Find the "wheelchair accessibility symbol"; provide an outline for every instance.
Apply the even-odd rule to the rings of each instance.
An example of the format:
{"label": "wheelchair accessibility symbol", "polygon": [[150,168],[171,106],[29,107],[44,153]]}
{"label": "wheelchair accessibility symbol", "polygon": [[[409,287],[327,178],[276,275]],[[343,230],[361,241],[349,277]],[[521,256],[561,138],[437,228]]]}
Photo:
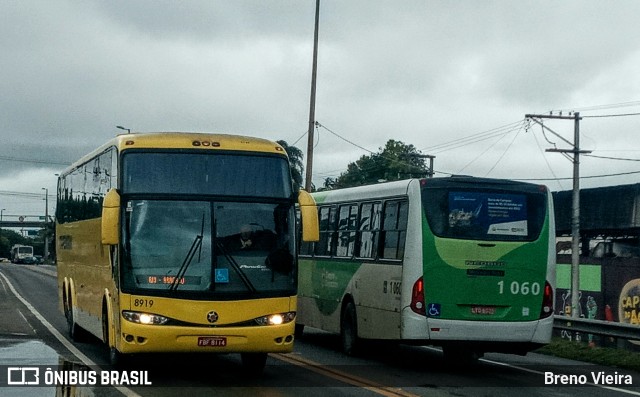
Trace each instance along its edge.
{"label": "wheelchair accessibility symbol", "polygon": [[441,314],[441,305],[437,303],[430,303],[428,304],[427,315],[430,317],[439,317]]}
{"label": "wheelchair accessibility symbol", "polygon": [[223,268],[219,268],[221,269],[215,269],[215,282],[218,283],[228,283],[229,281],[229,269]]}

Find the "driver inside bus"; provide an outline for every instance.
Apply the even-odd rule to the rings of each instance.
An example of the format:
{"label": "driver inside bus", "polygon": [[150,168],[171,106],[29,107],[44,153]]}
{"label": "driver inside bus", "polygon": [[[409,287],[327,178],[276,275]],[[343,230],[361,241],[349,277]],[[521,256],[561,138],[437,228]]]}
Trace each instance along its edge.
{"label": "driver inside bus", "polygon": [[250,225],[245,224],[241,226],[239,233],[230,236],[226,238],[225,246],[228,250],[232,251],[247,250],[253,247],[253,230]]}
{"label": "driver inside bus", "polygon": [[248,225],[244,225],[241,227],[240,234],[240,249],[246,249],[251,248],[252,244],[253,244],[252,239],[252,228]]}

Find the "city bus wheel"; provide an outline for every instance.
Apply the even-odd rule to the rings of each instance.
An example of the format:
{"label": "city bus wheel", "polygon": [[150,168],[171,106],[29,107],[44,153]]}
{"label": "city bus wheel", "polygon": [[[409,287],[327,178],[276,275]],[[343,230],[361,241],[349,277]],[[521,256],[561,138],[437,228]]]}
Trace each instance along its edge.
{"label": "city bus wheel", "polygon": [[357,318],[355,305],[349,301],[343,310],[341,317],[341,333],[342,350],[344,354],[351,356],[356,354],[360,343],[357,330]]}
{"label": "city bus wheel", "polygon": [[241,353],[242,366],[249,374],[258,375],[262,373],[266,364],[267,357],[267,353]]}
{"label": "city bus wheel", "polygon": [[102,337],[103,341],[106,345],[108,348],[110,345],[110,340],[109,342],[110,337],[109,324],[109,318],[108,313],[107,304],[104,300],[103,302],[102,309]]}
{"label": "city bus wheel", "polygon": [[126,360],[128,356],[120,352],[114,347],[109,347],[109,362],[112,366],[117,367],[123,367],[127,362],[127,360]]}
{"label": "city bus wheel", "polygon": [[102,327],[103,333],[103,339],[109,353],[109,361],[112,366],[123,366],[125,362],[125,356],[114,347],[110,346],[110,337],[108,317],[108,312],[105,305],[103,305]]}

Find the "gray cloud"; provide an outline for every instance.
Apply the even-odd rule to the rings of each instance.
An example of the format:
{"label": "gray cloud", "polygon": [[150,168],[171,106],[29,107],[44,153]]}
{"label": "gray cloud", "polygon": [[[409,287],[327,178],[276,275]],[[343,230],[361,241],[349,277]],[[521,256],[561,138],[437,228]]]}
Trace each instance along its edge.
{"label": "gray cloud", "polygon": [[[308,121],[314,6],[314,0],[234,1],[40,1],[0,1],[0,69],[3,77],[0,81],[0,183],[19,190],[9,173],[42,168],[40,163],[5,160],[1,158],[49,159],[53,162],[71,162],[119,132],[114,126],[123,125],[135,131],[204,131],[238,133],[296,142],[305,133]],[[476,1],[321,1],[316,119],[342,137],[375,152],[393,137],[422,149],[521,120],[526,113],[635,101],[640,99],[640,45],[636,38],[640,3],[625,0],[612,4],[595,1],[538,2]],[[539,178],[570,175],[569,166],[559,155],[544,154],[547,145],[538,128],[526,132],[517,130],[499,140],[483,142],[438,153],[435,169],[456,173],[471,161],[465,173],[516,178]],[[622,120],[584,120],[583,129],[590,132],[590,144],[611,155],[638,156],[634,135],[639,125],[635,117]],[[319,129],[314,168],[317,183],[327,176],[336,176],[350,163],[366,152],[328,132]],[[614,162],[602,163],[593,159],[584,161],[584,174],[634,170],[635,163]],[[559,123],[553,126],[570,138],[572,125]],[[41,183],[51,183],[52,164]],[[306,136],[296,144],[306,150]],[[619,183],[618,178],[593,183]],[[623,111],[638,111],[638,105]]]}

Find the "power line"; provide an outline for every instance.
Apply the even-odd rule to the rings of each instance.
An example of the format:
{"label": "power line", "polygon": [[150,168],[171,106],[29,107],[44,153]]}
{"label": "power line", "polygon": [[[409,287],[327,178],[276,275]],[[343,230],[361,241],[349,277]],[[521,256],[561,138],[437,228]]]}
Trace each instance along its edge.
{"label": "power line", "polygon": [[[544,151],[537,138],[535,133],[532,134],[540,152],[542,155],[542,157],[545,162],[547,166],[547,167],[553,176],[558,182],[560,189],[563,189],[563,187],[559,181],[547,158],[547,156],[544,156]],[[543,127],[542,130],[543,134],[548,143],[548,139],[546,137],[545,132]]]}
{"label": "power line", "polygon": [[[485,140],[508,134],[519,128],[522,121],[521,120],[481,132],[473,134],[447,142],[422,149],[424,151],[435,153],[455,149]],[[600,105],[588,107],[576,108],[569,110],[564,109],[560,110],[553,110],[549,113],[557,113],[577,111],[588,111],[603,110],[635,106],[640,106],[640,100],[620,103],[604,105]],[[624,114],[612,114],[604,115],[582,116],[584,118],[600,118],[613,117],[640,116],[640,113],[626,113]]]}
{"label": "power line", "polygon": [[606,118],[619,117],[636,116],[640,116],[640,112],[636,113],[616,114],[603,115],[583,116],[583,118]]}
{"label": "power line", "polygon": [[[40,193],[30,193],[26,192],[10,191],[0,191],[0,195],[2,196],[19,197],[29,199],[35,199],[42,200],[45,195]],[[49,194],[48,197],[52,197],[54,198],[57,196]]]}
{"label": "power line", "polygon": [[565,112],[577,111],[581,112],[588,111],[604,110],[628,107],[640,106],[640,101],[627,101],[629,102],[624,102],[612,104],[597,105],[588,107],[574,108],[569,109],[567,108],[563,109],[551,110],[550,112],[554,113]]}
{"label": "power line", "polygon": [[[501,139],[505,136],[515,131],[517,132],[516,136],[509,146],[510,147],[527,121],[526,119],[514,122],[460,138],[429,147],[419,150],[434,153],[438,153],[452,150],[487,140],[494,139]],[[640,106],[640,100],[620,103],[579,108],[575,108],[569,112],[578,111],[590,111],[611,109],[634,106]],[[377,154],[372,151],[342,136],[316,121],[316,127],[321,127],[330,133],[353,146],[372,154]],[[600,118],[611,117],[640,116],[640,113],[632,113],[586,116],[581,116],[584,118]],[[637,172],[625,173],[601,175],[582,177],[578,179],[588,179],[627,175],[636,173]],[[640,161],[640,159],[636,159],[609,157],[585,154],[589,157],[625,161]],[[522,180],[545,180],[558,181],[571,178],[557,178],[545,157],[548,166],[555,178],[527,179],[519,179]],[[453,173],[438,171],[433,171],[440,174],[453,175]],[[552,144],[547,137],[543,126],[543,134],[546,140]],[[493,168],[501,161],[505,154],[503,153],[499,160]],[[539,142],[536,139],[539,149],[541,149]],[[556,110],[552,112],[563,112],[560,110]],[[486,149],[480,156],[488,151]],[[469,163],[474,163],[474,159]]]}
{"label": "power line", "polygon": [[[625,175],[640,174],[640,171],[632,171],[630,172],[619,173],[611,174],[598,175],[586,176],[580,176],[579,179],[591,179],[608,177],[625,176]],[[522,178],[514,178],[515,180],[524,181],[553,181],[568,180],[572,180],[572,177],[562,177],[560,178],[530,178],[526,179]]]}
{"label": "power line", "polygon": [[505,125],[481,132],[473,134],[447,142],[422,149],[424,151],[434,153],[438,153],[449,150],[455,149],[475,143],[494,138],[503,136],[512,132],[521,127],[523,120],[519,120]]}
{"label": "power line", "polygon": [[464,167],[463,167],[457,172],[461,173],[468,167],[481,157],[491,149],[503,138],[507,135],[506,132],[505,134],[501,134],[498,139],[493,145],[487,146],[487,148],[473,159],[467,163]]}
{"label": "power line", "polygon": [[40,164],[57,165],[69,166],[72,163],[66,162],[60,162],[41,160],[30,159],[20,158],[5,156],[0,156],[0,160],[9,161],[23,162]]}
{"label": "power line", "polygon": [[[401,160],[397,158],[393,158],[381,155],[383,153],[376,153],[352,141],[347,139],[323,125],[317,121],[315,123],[316,127],[321,127],[340,139],[350,144],[375,156],[379,156],[384,159],[395,163],[409,167],[416,167],[416,164],[414,164]],[[368,171],[374,170],[373,168],[369,169],[365,169],[361,168],[361,170]],[[431,170],[431,172],[436,172],[438,171]]]}
{"label": "power line", "polygon": [[584,155],[589,157],[596,158],[612,160],[627,161],[629,161],[640,162],[640,159],[622,158],[605,156],[601,156],[589,154],[586,154]]}
{"label": "power line", "polygon": [[486,174],[487,175],[492,172],[495,168],[504,157],[509,150],[512,146],[515,141],[522,130],[523,126],[522,125],[515,135],[512,140],[493,166]]}
{"label": "power line", "polygon": [[307,135],[308,131],[305,131],[296,141],[291,144],[291,146],[295,146],[303,137]]}
{"label": "power line", "polygon": [[317,121],[316,122],[315,121],[316,127],[320,127],[326,130],[330,133],[342,140],[354,146],[367,152],[371,154],[375,154],[374,152],[355,143],[345,138],[328,128]]}

